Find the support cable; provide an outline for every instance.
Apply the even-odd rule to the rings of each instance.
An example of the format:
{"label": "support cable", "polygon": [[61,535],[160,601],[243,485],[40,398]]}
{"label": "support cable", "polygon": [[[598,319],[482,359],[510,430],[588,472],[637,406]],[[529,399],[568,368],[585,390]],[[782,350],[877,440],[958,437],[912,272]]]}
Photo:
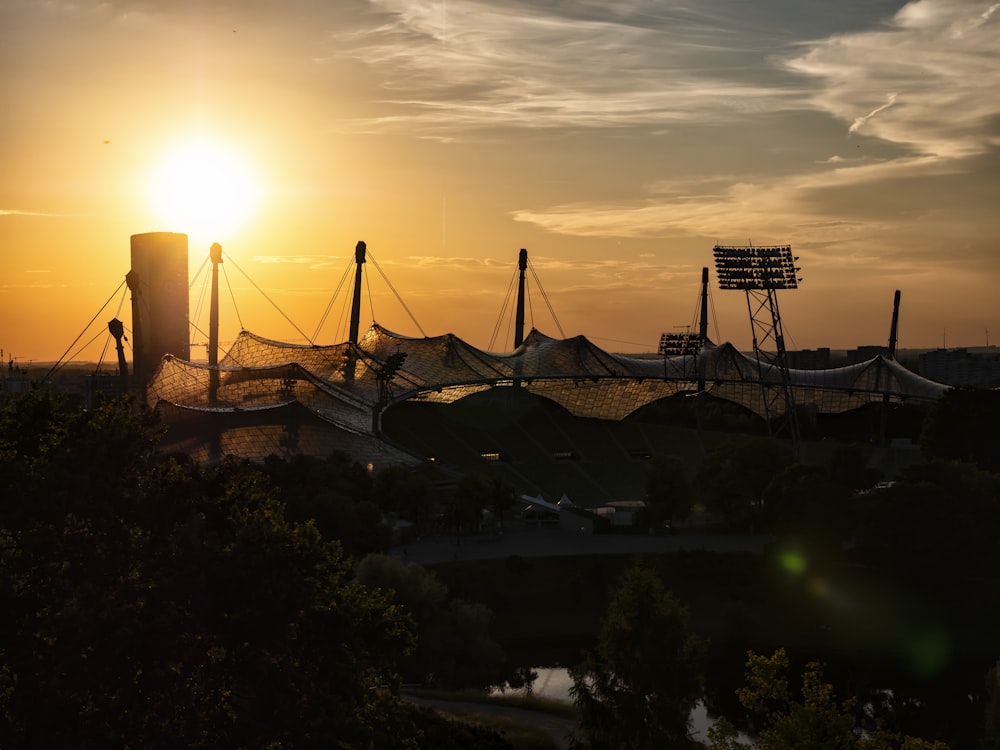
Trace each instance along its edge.
{"label": "support cable", "polygon": [[427,338],[427,335],[422,328],[388,278],[372,255],[369,249],[366,256],[373,264],[410,318],[411,320],[424,337]]}
{"label": "support cable", "polygon": [[242,321],[236,301],[231,282],[230,282],[224,263],[223,266],[223,274],[225,278],[227,289],[229,291],[232,302],[239,326],[240,330],[245,330],[245,327]]}
{"label": "support cable", "polygon": [[[334,303],[350,273],[351,267],[355,263],[351,260],[348,264],[333,294],[330,298],[324,311],[313,335],[313,341],[318,340],[321,331],[328,317]],[[338,326],[337,331],[341,330]]]}
{"label": "support cable", "polygon": [[535,329],[534,313],[533,306],[533,299],[530,293],[529,283],[526,279],[526,286],[525,295],[527,299],[528,303],[529,311],[529,317],[531,324],[531,328]]}
{"label": "support cable", "polygon": [[[336,328],[338,339],[346,342],[349,337],[349,323],[351,315],[352,301],[350,293],[343,296],[343,301],[341,306],[340,313]],[[348,279],[350,275],[348,267]]]}
{"label": "support cable", "polygon": [[[200,317],[202,313],[207,292],[208,292],[211,286],[211,280],[207,275],[205,280],[201,286],[194,314],[189,321],[190,327],[194,328],[195,326],[192,321],[200,321]],[[201,274],[201,268],[196,276],[195,279]],[[194,282],[193,280],[189,288],[193,288]]]}
{"label": "support cable", "polygon": [[561,338],[565,339],[566,337],[564,332],[560,324],[548,297],[534,269],[533,265],[529,262],[528,266],[535,281],[538,287],[560,334]]}
{"label": "support cable", "polygon": [[[304,333],[272,299],[265,293],[263,289],[256,284],[248,275],[247,278],[250,282],[264,297],[285,319],[309,344],[313,344],[312,340],[309,339],[308,335]],[[237,265],[233,262],[234,266],[246,276],[245,272]]]}
{"label": "support cable", "polygon": [[59,359],[42,379],[43,385],[55,371],[60,368],[66,355],[77,343],[86,331],[87,331],[97,318],[104,310],[126,283],[124,279],[115,290],[115,291],[101,307],[78,335]]}
{"label": "support cable", "polygon": [[[373,322],[377,320],[374,312],[373,299],[370,282],[370,274],[364,273],[364,267],[362,267],[362,272],[366,285],[368,293],[368,298],[370,313],[370,318]],[[374,263],[374,258],[372,262]]]}
{"label": "support cable", "polygon": [[518,270],[516,266],[510,281],[491,337],[487,349],[491,352],[495,345],[499,334],[501,326],[504,320],[506,311],[518,279]]}
{"label": "support cable", "polygon": [[[109,329],[99,360],[95,369],[95,373],[100,372],[112,338]],[[118,307],[115,313],[115,319],[118,319],[125,300],[126,294],[123,290],[122,296],[120,298]],[[89,344],[89,343],[80,348],[77,353],[81,353]],[[91,341],[95,340],[100,333],[98,333]]]}

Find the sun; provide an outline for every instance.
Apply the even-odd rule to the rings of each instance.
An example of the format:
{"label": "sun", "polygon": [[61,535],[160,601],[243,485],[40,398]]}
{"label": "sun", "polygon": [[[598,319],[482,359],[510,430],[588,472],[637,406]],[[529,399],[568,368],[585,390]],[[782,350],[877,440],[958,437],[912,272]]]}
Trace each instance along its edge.
{"label": "sun", "polygon": [[166,229],[187,234],[193,238],[206,241],[224,241],[246,224],[258,208],[262,195],[261,184],[249,160],[238,151],[223,143],[206,140],[193,140],[174,146],[154,168],[150,182],[150,201],[158,217],[167,223]]}

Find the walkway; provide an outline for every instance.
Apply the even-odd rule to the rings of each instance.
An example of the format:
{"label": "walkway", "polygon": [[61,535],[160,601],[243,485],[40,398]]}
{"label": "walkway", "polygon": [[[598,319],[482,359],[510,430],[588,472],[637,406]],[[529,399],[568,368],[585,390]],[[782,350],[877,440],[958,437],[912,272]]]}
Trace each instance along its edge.
{"label": "walkway", "polygon": [[477,713],[505,717],[522,724],[532,726],[542,730],[550,736],[560,750],[567,750],[570,746],[569,739],[576,726],[575,721],[552,714],[495,703],[462,702],[424,698],[404,694],[402,699],[416,704],[458,713]]}
{"label": "walkway", "polygon": [[476,560],[502,558],[511,556],[534,557],[581,555],[660,553],[703,550],[722,552],[762,552],[768,540],[765,536],[703,534],[695,530],[681,532],[676,535],[598,534],[578,533],[551,526],[537,526],[522,524],[508,524],[502,535],[450,536],[427,537],[393,548],[390,554],[404,561],[430,565],[459,560]]}

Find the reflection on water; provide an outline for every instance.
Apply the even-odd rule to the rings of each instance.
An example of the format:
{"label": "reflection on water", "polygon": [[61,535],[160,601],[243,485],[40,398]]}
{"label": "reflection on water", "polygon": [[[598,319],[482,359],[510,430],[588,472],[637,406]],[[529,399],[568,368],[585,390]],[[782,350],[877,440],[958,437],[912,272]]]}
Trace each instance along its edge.
{"label": "reflection on water", "polygon": [[[566,668],[554,667],[550,668],[536,667],[531,669],[538,674],[530,687],[512,692],[516,694],[530,694],[537,697],[569,703],[573,702],[570,693],[573,684]],[[707,711],[703,703],[699,702],[692,712],[691,719],[691,727],[692,735],[696,740],[707,741],[707,729],[714,723],[714,719],[708,716]],[[743,742],[749,742],[750,738],[741,733],[737,738]],[[507,691],[508,695],[513,691]]]}

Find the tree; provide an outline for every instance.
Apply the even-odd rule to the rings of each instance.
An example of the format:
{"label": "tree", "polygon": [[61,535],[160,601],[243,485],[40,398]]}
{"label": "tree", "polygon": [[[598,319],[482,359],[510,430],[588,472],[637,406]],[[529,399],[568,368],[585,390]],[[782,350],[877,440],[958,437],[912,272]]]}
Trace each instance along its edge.
{"label": "tree", "polygon": [[432,572],[416,564],[406,564],[384,555],[370,555],[359,563],[356,574],[359,581],[369,588],[383,591],[413,619],[416,648],[399,664],[404,680],[446,689],[468,688],[484,688],[501,682],[501,672],[505,658],[503,651],[488,633],[492,614],[484,605],[451,598],[447,588]]}
{"label": "tree", "polygon": [[827,471],[821,467],[793,464],[773,479],[763,494],[763,502],[772,530],[781,540],[796,542],[815,554],[828,556],[836,552],[849,534],[851,526],[851,493],[832,479]]}
{"label": "tree", "polygon": [[709,510],[720,515],[730,527],[752,526],[755,520],[759,520],[763,494],[771,480],[794,461],[790,446],[773,438],[752,438],[738,442],[728,442],[711,451],[706,458],[699,472],[696,484],[702,498]]}
{"label": "tree", "polygon": [[467,522],[477,531],[483,508],[488,507],[490,492],[489,483],[486,476],[478,472],[467,472],[459,479],[453,499],[453,517],[457,533],[460,534]]}
{"label": "tree", "polygon": [[427,475],[410,467],[401,465],[388,467],[377,473],[374,480],[374,495],[379,508],[385,513],[396,513],[401,517],[414,523],[420,531],[427,525],[430,496],[430,482]]}
{"label": "tree", "polygon": [[392,532],[383,521],[382,513],[374,501],[372,478],[363,467],[343,452],[335,452],[324,458],[302,455],[297,455],[287,459],[271,456],[264,463],[264,469],[270,478],[290,520],[298,522],[314,521],[322,536],[328,540],[338,540],[346,553],[358,559],[369,553],[388,551]]}
{"label": "tree", "polygon": [[801,700],[794,700],[788,680],[789,660],[783,648],[768,657],[749,652],[746,664],[745,686],[736,691],[741,702],[751,715],[756,735],[756,744],[750,745],[740,742],[733,724],[723,717],[709,730],[710,750],[786,750],[790,748],[807,748],[815,750],[948,750],[945,744],[901,735],[876,727],[863,734],[858,732],[857,702],[854,696],[838,703],[833,686],[824,681],[820,662],[811,662],[806,665],[801,684]]}
{"label": "tree", "polygon": [[889,567],[907,576],[945,580],[955,576],[995,576],[998,564],[992,551],[1000,531],[1000,477],[980,470],[971,465],[954,462],[933,461],[905,468],[890,487],[864,495],[857,500],[858,528],[858,551],[868,563]]}
{"label": "tree", "polygon": [[503,521],[505,513],[517,505],[518,495],[517,489],[498,472],[489,476],[485,482],[485,506],[496,515],[499,522],[499,530],[503,532]]}
{"label": "tree", "polygon": [[659,575],[636,563],[625,572],[614,593],[594,648],[587,652],[583,662],[569,671],[573,684],[571,694],[580,713],[580,727],[584,736],[576,741],[576,747],[594,750],[643,750],[657,748],[694,746],[689,737],[690,714],[702,694],[706,644],[689,630],[687,609],[665,590]]}
{"label": "tree", "polygon": [[868,453],[856,445],[842,444],[836,447],[833,454],[824,464],[824,469],[829,480],[849,493],[855,493],[872,487],[884,476],[878,469],[868,466]]}
{"label": "tree", "polygon": [[920,438],[921,449],[928,459],[955,460],[974,464],[982,470],[1000,474],[1000,432],[996,429],[1000,421],[1000,389],[955,388],[949,391],[932,406],[924,420]]}
{"label": "tree", "polygon": [[988,672],[985,678],[986,689],[985,704],[985,728],[983,740],[983,747],[992,750],[1000,747],[1000,660],[998,660]]}
{"label": "tree", "polygon": [[645,488],[646,505],[650,527],[659,527],[664,524],[673,531],[674,521],[686,519],[690,514],[694,504],[694,493],[690,482],[687,477],[688,465],[679,457],[672,455],[655,457],[648,473]]}
{"label": "tree", "polygon": [[410,714],[400,708],[396,664],[412,642],[406,617],[384,595],[367,590],[356,578],[338,543],[323,540],[314,524],[287,521],[270,479],[257,467],[242,461],[229,461],[210,471],[158,452],[159,427],[154,414],[125,401],[110,402],[90,412],[76,411],[43,392],[0,405],[0,504],[0,747],[267,747],[414,748],[417,731]]}

